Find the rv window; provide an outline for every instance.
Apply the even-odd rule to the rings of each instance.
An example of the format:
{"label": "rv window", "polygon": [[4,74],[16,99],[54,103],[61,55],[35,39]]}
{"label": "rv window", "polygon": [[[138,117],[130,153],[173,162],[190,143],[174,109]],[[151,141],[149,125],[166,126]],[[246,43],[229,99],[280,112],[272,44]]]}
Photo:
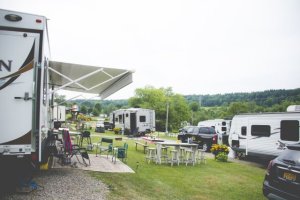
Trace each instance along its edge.
{"label": "rv window", "polygon": [[246,126],[242,126],[241,129],[241,135],[246,136],[247,134],[247,127]]}
{"label": "rv window", "polygon": [[127,112],[126,115],[127,118],[129,116]]}
{"label": "rv window", "polygon": [[118,122],[118,118],[115,118],[115,121]]}
{"label": "rv window", "polygon": [[146,116],[140,116],[140,122],[146,122]]}
{"label": "rv window", "polygon": [[282,120],[281,123],[281,130],[280,139],[282,140],[295,141],[299,141],[299,121],[297,120]]}
{"label": "rv window", "polygon": [[227,128],[226,127],[222,127],[221,130],[222,131],[227,131]]}
{"label": "rv window", "polygon": [[119,115],[119,122],[122,122],[122,115]]}
{"label": "rv window", "polygon": [[270,137],[271,131],[271,127],[268,125],[252,125],[251,128],[251,135],[254,136],[269,137]]}

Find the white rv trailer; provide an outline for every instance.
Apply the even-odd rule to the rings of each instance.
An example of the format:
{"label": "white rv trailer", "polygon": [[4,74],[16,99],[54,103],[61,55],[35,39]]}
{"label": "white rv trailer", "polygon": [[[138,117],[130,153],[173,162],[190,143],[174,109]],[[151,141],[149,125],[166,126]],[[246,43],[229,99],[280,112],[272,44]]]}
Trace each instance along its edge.
{"label": "white rv trailer", "polygon": [[155,130],[155,112],[154,110],[139,108],[130,108],[128,109],[120,109],[115,111],[110,115],[111,119],[109,120],[113,123],[113,127],[116,127],[121,128],[125,131],[128,130],[130,134],[135,134],[142,135],[148,132],[156,131]]}
{"label": "white rv trailer", "polygon": [[5,159],[9,157],[30,158],[34,163],[38,165],[47,161],[46,140],[52,129],[54,120],[53,111],[54,106],[53,101],[53,93],[61,89],[87,93],[96,94],[103,99],[117,91],[132,82],[132,71],[119,69],[98,67],[50,61],[50,53],[47,28],[47,18],[42,16],[0,9],[0,101],[0,159]]}
{"label": "white rv trailer", "polygon": [[239,156],[246,155],[260,156],[264,158],[270,158],[278,156],[283,150],[287,144],[292,144],[299,143],[300,134],[299,130],[300,112],[284,112],[282,113],[271,113],[251,114],[247,114],[235,115],[232,120],[229,136],[229,143],[232,148]]}
{"label": "white rv trailer", "polygon": [[47,138],[47,129],[50,125],[48,119],[49,108],[47,95],[48,89],[48,79],[47,68],[49,64],[49,53],[48,38],[46,22],[46,17],[4,10],[0,10],[0,91],[0,97],[1,101],[0,108],[0,134],[0,152],[1,156],[14,155],[18,156],[31,155],[36,159],[41,159],[43,141]]}
{"label": "white rv trailer", "polygon": [[210,120],[200,121],[198,124],[199,127],[203,126],[214,127],[216,132],[218,135],[218,144],[224,144],[228,145],[228,138],[231,121],[232,120],[218,119],[212,119]]}

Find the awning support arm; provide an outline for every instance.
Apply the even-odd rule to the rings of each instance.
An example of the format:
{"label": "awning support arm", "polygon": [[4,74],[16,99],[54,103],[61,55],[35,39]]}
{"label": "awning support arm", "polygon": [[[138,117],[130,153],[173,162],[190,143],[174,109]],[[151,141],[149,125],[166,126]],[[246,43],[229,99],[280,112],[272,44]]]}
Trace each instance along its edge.
{"label": "awning support arm", "polygon": [[[70,81],[74,81],[73,80],[65,75],[50,67],[47,68],[54,72],[66,79]],[[88,89],[79,83],[76,82],[75,84],[86,90],[88,90]]]}
{"label": "awning support arm", "polygon": [[[103,68],[98,68],[100,69],[96,70],[95,71],[85,75],[75,80],[69,81],[71,82],[64,84],[66,85],[63,85],[60,87],[54,90],[49,92],[51,95],[51,93],[55,93],[55,92],[64,88],[74,83],[78,83],[77,82],[89,77],[101,71],[103,71]],[[88,90],[90,90],[89,88]]]}
{"label": "awning support arm", "polygon": [[92,87],[88,89],[88,91],[100,86],[112,80],[122,76],[129,72],[130,71],[126,71],[120,74],[105,81]]}

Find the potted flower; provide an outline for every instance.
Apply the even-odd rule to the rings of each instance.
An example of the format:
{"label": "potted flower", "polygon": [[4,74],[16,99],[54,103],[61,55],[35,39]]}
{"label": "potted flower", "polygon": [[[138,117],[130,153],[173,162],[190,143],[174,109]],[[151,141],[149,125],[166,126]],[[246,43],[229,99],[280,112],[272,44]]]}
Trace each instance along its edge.
{"label": "potted flower", "polygon": [[121,128],[119,128],[115,127],[114,129],[113,127],[113,130],[115,134],[119,134],[121,130]]}
{"label": "potted flower", "polygon": [[211,148],[211,152],[215,155],[215,159],[221,161],[226,162],[228,158],[229,151],[229,147],[225,145],[213,144]]}

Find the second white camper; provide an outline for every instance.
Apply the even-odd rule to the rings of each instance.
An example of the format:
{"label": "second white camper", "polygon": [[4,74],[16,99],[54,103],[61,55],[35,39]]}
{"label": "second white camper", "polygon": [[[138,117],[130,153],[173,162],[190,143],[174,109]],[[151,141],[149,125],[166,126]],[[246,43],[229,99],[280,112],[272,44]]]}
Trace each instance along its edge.
{"label": "second white camper", "polygon": [[155,112],[154,110],[139,108],[130,108],[128,109],[120,109],[115,111],[111,113],[110,117],[110,121],[113,125],[113,127],[121,128],[124,131],[129,131],[129,134],[140,135],[144,135],[145,133],[155,131]]}
{"label": "second white camper", "polygon": [[272,113],[250,114],[235,115],[232,120],[229,136],[229,143],[233,150],[240,155],[246,155],[259,156],[265,158],[274,157],[278,156],[282,152],[286,145],[291,144],[299,143],[300,133],[299,135],[299,130],[300,112],[285,112],[281,113]]}

